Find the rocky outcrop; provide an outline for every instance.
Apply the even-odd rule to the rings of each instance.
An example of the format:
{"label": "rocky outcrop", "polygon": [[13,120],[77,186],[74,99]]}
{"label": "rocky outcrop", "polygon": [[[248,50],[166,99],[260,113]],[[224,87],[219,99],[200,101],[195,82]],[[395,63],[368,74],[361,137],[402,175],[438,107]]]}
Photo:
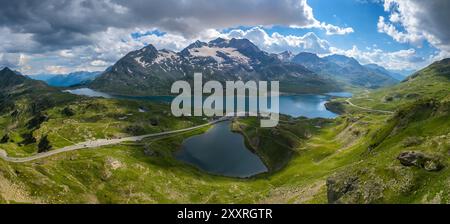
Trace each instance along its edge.
{"label": "rocky outcrop", "polygon": [[445,167],[443,163],[441,163],[439,159],[425,154],[420,152],[408,151],[410,152],[404,152],[400,154],[397,158],[400,162],[402,165],[410,167],[413,166],[430,171],[439,171],[443,169]]}
{"label": "rocky outcrop", "polygon": [[332,204],[341,203],[340,199],[346,194],[351,191],[357,189],[358,181],[358,177],[355,176],[351,177],[346,177],[343,179],[337,176],[333,177],[328,178],[326,183],[327,187],[327,195],[328,203]]}

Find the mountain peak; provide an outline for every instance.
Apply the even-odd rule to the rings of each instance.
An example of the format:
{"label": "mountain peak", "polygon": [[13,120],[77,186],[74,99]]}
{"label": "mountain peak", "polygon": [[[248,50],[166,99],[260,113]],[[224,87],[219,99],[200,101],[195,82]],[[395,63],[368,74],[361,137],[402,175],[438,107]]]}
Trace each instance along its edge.
{"label": "mountain peak", "polygon": [[297,55],[304,56],[308,56],[318,58],[317,54],[308,52],[301,52]]}
{"label": "mountain peak", "polygon": [[204,46],[207,46],[208,44],[199,40],[196,41],[188,46],[188,47],[185,48],[187,49],[200,48]]}
{"label": "mountain peak", "polygon": [[290,51],[285,51],[283,52],[282,52],[277,55],[280,60],[284,62],[289,62],[293,59],[295,55]]}
{"label": "mountain peak", "polygon": [[283,55],[293,55],[293,53],[291,51],[287,50],[285,51],[284,51],[278,54]]}
{"label": "mountain peak", "polygon": [[247,39],[238,39],[234,38],[229,41],[229,47],[238,49],[241,52],[245,54],[243,55],[250,55],[257,54],[261,52],[262,52],[258,47],[249,40]]}
{"label": "mountain peak", "polygon": [[19,85],[25,82],[28,78],[14,71],[7,67],[4,67],[0,72],[0,76],[1,80],[0,85],[0,89],[2,89],[14,86]]}
{"label": "mountain peak", "polygon": [[224,47],[229,44],[229,41],[226,39],[220,37],[216,39],[209,42],[210,45],[221,47]]}
{"label": "mountain peak", "polygon": [[4,67],[0,72],[3,72],[1,73],[6,72],[13,72],[13,70],[12,70],[8,67]]}
{"label": "mountain peak", "polygon": [[315,54],[313,53],[305,52],[301,52],[293,58],[293,61],[299,63],[319,63],[321,59]]}
{"label": "mountain peak", "polygon": [[139,51],[144,52],[149,51],[152,52],[157,52],[158,50],[151,44],[150,44],[146,46]]}
{"label": "mountain peak", "polygon": [[346,56],[344,55],[334,54],[323,58],[329,61],[333,62],[342,66],[343,65],[349,65],[353,66],[362,67],[362,66],[355,58]]}

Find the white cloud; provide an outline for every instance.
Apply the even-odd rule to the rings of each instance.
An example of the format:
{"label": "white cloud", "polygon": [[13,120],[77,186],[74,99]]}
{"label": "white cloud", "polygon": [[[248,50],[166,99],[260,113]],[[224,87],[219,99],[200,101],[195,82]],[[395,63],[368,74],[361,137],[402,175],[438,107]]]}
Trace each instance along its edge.
{"label": "white cloud", "polygon": [[[400,43],[412,43],[416,45],[420,45],[424,38],[422,35],[415,33],[407,33],[398,31],[396,27],[392,24],[386,22],[384,17],[380,15],[379,20],[377,26],[378,27],[378,31],[382,33],[385,33],[390,36],[396,41]],[[399,17],[393,18],[391,17],[390,21],[391,20],[398,21]]]}
{"label": "white cloud", "polygon": [[[314,17],[313,10],[305,0],[254,0],[250,1],[234,0],[185,0],[181,2],[177,0],[150,0],[146,1],[136,0],[75,0],[65,3],[55,0],[45,0],[39,1],[26,0],[22,1],[3,1],[0,10],[0,50],[1,54],[0,63],[30,74],[42,73],[60,70],[64,68],[69,71],[82,70],[101,70],[110,65],[129,52],[140,48],[147,44],[152,44],[159,49],[164,48],[179,51],[197,39],[207,41],[227,34],[222,34],[218,31],[232,27],[247,26],[270,27],[276,25],[299,28],[316,28],[323,29],[327,35],[344,35],[354,32],[351,27],[340,27],[319,21]],[[304,36],[284,35],[277,33],[269,35],[261,28],[255,28],[240,34],[254,41],[262,49],[273,52],[288,50],[296,52],[303,51],[326,53],[329,47],[328,43],[311,33]],[[139,32],[143,33],[156,29],[167,33],[163,36],[155,34],[147,35],[134,39],[129,34]],[[19,65],[13,54],[26,55],[28,59],[26,64]],[[235,34],[239,34],[239,30],[235,30]]]}
{"label": "white cloud", "polygon": [[[450,2],[446,0],[384,0],[384,10],[391,13],[389,21],[388,23],[384,17],[380,17],[378,24],[378,30],[389,35],[398,42],[403,43],[407,43],[420,44],[420,42],[425,40],[442,51],[446,52],[450,52],[450,30],[448,27],[448,21],[450,21]],[[401,27],[405,31],[400,31],[397,27]]]}
{"label": "white cloud", "polygon": [[426,58],[418,56],[416,50],[412,48],[404,50],[394,51],[384,51],[380,49],[376,48],[366,49],[366,51],[360,50],[357,46],[353,46],[351,49],[345,50],[340,49],[332,47],[330,49],[333,54],[339,54],[348,56],[357,59],[360,63],[365,64],[377,64],[382,66],[388,69],[397,70],[402,70],[421,69],[429,64],[435,60],[434,55]]}
{"label": "white cloud", "polygon": [[46,68],[45,68],[49,74],[64,74],[69,72],[68,68],[61,66],[46,66]]}
{"label": "white cloud", "polygon": [[[6,28],[14,34],[23,34],[27,42],[34,42],[42,53],[47,50],[61,50],[84,45],[95,44],[95,34],[104,32],[111,28],[117,29],[144,28],[152,27],[167,32],[189,38],[197,37],[199,33],[209,30],[220,30],[232,27],[247,26],[259,26],[270,27],[276,25],[301,28],[320,28],[325,30],[328,35],[341,35],[353,32],[353,28],[342,28],[319,21],[314,17],[313,10],[308,4],[306,0],[253,0],[249,1],[235,0],[182,0],[163,0],[75,0],[62,2],[58,0],[24,0],[20,1],[2,1],[0,9],[0,29]],[[35,49],[23,48],[15,47],[10,50],[29,52]]]}
{"label": "white cloud", "polygon": [[245,31],[244,30],[236,29],[222,35],[222,37],[229,38],[244,38],[248,39],[263,50],[274,53],[277,53],[288,50],[295,53],[304,52],[309,52],[313,53],[322,54],[329,53],[329,43],[325,40],[321,39],[311,32],[308,33],[303,36],[287,35],[282,35],[276,32],[271,35],[269,35],[266,31],[259,27],[255,27]]}
{"label": "white cloud", "polygon": [[108,66],[108,63],[102,60],[95,60],[93,61],[89,64],[95,67],[103,67]]}
{"label": "white cloud", "polygon": [[349,34],[354,32],[353,28],[349,27],[343,28],[322,22],[320,26],[322,28],[326,30],[326,34],[329,35],[344,35]]}

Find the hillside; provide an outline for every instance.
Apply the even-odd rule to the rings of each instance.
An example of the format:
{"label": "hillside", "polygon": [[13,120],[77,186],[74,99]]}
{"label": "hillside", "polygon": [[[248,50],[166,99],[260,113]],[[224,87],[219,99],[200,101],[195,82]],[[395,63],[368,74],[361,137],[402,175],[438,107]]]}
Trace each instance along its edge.
{"label": "hillside", "polygon": [[169,95],[172,83],[178,80],[184,80],[192,82],[194,73],[203,72],[204,81],[215,80],[222,82],[240,80],[245,81],[252,80],[256,81],[263,80],[269,81],[273,80],[280,81],[280,88],[282,92],[301,93],[320,93],[339,90],[338,85],[333,80],[310,71],[300,65],[284,63],[275,55],[271,55],[261,50],[247,39],[235,39],[227,40],[219,38],[208,43],[197,41],[180,52],[174,52],[167,50],[158,50],[151,45],[139,50],[131,52],[121,59],[107,71],[91,83],[90,87],[100,91],[125,95]]}
{"label": "hillside", "polygon": [[444,59],[444,60],[436,62],[427,67],[417,72],[399,84],[390,88],[386,88],[374,91],[368,94],[363,94],[358,98],[352,99],[352,102],[358,105],[370,107],[377,109],[393,110],[405,104],[413,102],[422,99],[432,98],[433,99],[442,99],[449,96],[450,92],[449,88],[450,74],[450,59]]}
{"label": "hillside", "polygon": [[[0,149],[5,151],[12,156],[26,156],[67,146],[97,138],[119,137],[158,132],[162,129],[179,128],[185,127],[193,122],[205,122],[198,119],[173,119],[168,112],[170,108],[166,105],[159,105],[147,102],[134,102],[122,100],[82,97],[63,92],[58,89],[49,86],[43,82],[34,80],[6,68],[0,71],[0,79],[4,80],[0,85]],[[151,110],[151,112],[143,113],[138,111]],[[46,142],[44,146],[39,143]]]}
{"label": "hillside", "polygon": [[398,76],[377,65],[362,66],[356,59],[340,55],[332,55],[321,58],[315,54],[303,52],[293,57],[291,62],[305,66],[306,68],[319,74],[326,75],[352,86],[375,89],[386,86],[390,86],[399,83]]}
{"label": "hillside", "polygon": [[0,84],[0,98],[1,112],[8,112],[15,111],[18,113],[26,113],[28,112],[37,113],[42,110],[49,108],[55,105],[64,103],[74,98],[68,94],[63,94],[56,89],[49,86],[43,82],[34,80],[31,79],[7,68],[2,69],[0,72],[0,80],[3,80]]}

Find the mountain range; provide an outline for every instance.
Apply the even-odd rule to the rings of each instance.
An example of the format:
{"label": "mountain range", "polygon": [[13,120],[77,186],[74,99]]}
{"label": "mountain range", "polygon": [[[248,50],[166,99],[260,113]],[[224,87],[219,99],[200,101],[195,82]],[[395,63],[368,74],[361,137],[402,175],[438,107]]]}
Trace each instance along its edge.
{"label": "mountain range", "polygon": [[205,81],[216,80],[221,82],[242,80],[247,81],[252,80],[256,81],[263,80],[270,81],[275,80],[280,81],[280,88],[282,92],[305,93],[316,93],[326,91],[337,91],[341,89],[333,79],[315,73],[298,64],[283,62],[276,56],[263,51],[247,39],[234,39],[228,40],[219,38],[208,43],[197,41],[180,52],[175,52],[167,50],[157,50],[154,46],[149,45],[139,50],[131,52],[121,59],[104,73],[92,82],[89,87],[101,91],[110,93],[132,95],[168,95],[173,81],[184,80],[192,82],[194,73],[201,72]]}
{"label": "mountain range", "polygon": [[390,71],[376,64],[361,65],[356,59],[341,55],[331,55],[324,57],[311,53],[303,52],[296,55],[288,51],[277,54],[273,54],[263,51],[247,39],[228,39],[218,38],[209,42],[196,41],[181,51],[158,50],[151,44],[139,50],[130,52],[102,73],[98,72],[76,72],[68,74],[52,75],[45,74],[29,76],[30,78],[43,81],[51,86],[60,87],[68,87],[76,85],[83,85],[99,91],[122,95],[170,95],[170,89],[173,82],[180,80],[192,82],[194,73],[201,72],[205,81],[216,80],[221,82],[242,80],[267,81],[280,81],[280,91],[288,93],[323,93],[335,91],[341,91],[347,87],[377,88],[397,84],[405,78],[403,74]]}
{"label": "mountain range", "polygon": [[75,72],[67,74],[48,74],[30,75],[29,77],[36,80],[40,80],[46,82],[48,85],[58,87],[67,87],[75,85],[86,84],[92,81],[97,77],[103,73],[101,72],[91,72],[81,71],[79,72]]}
{"label": "mountain range", "polygon": [[291,59],[291,62],[302,65],[308,69],[317,73],[320,74],[332,77],[347,84],[360,87],[373,88],[377,88],[396,84],[404,78],[399,75],[388,71],[384,68],[378,65],[373,64],[369,65],[361,65],[356,59],[341,55],[332,55],[321,58],[315,54],[303,52],[297,55]]}

